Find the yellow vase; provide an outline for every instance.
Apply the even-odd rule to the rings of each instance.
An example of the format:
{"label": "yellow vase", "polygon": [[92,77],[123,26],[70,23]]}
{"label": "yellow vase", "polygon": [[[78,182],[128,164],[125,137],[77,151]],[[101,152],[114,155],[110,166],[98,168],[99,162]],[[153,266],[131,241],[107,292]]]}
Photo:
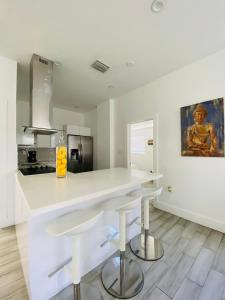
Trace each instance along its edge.
{"label": "yellow vase", "polygon": [[60,178],[62,178],[66,176],[67,174],[67,147],[65,145],[61,146],[63,145],[56,147],[56,176]]}

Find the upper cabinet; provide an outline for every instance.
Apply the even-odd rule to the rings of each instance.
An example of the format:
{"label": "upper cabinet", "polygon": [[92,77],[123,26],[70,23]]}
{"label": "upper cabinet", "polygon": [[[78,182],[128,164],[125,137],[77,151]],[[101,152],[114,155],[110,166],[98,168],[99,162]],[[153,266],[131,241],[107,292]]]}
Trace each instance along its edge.
{"label": "upper cabinet", "polygon": [[14,224],[15,196],[15,172],[17,168],[17,157],[16,150],[17,152],[16,142],[16,97],[17,75],[17,63],[13,61],[6,58],[0,57],[0,109],[1,113],[0,124],[0,156],[1,160],[0,175],[0,189],[1,193],[0,200],[0,228],[6,227]]}
{"label": "upper cabinet", "polygon": [[66,133],[67,134],[76,135],[87,136],[91,136],[91,129],[87,127],[78,126],[74,125],[64,125],[63,128]]}
{"label": "upper cabinet", "polygon": [[80,135],[83,136],[91,136],[91,129],[87,127],[80,127]]}

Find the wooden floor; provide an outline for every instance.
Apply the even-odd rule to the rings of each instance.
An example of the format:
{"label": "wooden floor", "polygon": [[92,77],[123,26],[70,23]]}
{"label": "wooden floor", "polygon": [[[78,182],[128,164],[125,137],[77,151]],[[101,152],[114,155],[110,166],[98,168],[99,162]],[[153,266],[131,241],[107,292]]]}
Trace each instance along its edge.
{"label": "wooden floor", "polygon": [[[138,259],[127,248],[127,255],[138,262],[144,272],[145,282],[143,290],[134,300],[208,300],[225,300],[225,236],[221,233],[185,220],[162,211],[156,209],[152,209],[151,214],[151,229],[152,233],[160,238],[164,246],[165,253],[163,258],[156,262],[145,262]],[[0,231],[0,299],[27,300],[26,290],[20,265],[14,228]],[[84,277],[83,281],[99,289],[105,300],[112,300],[113,298],[107,294],[103,288],[99,278],[101,270],[101,266]],[[72,288],[70,287],[52,299],[56,300],[68,300],[72,299]]]}
{"label": "wooden floor", "polygon": [[18,252],[16,236],[14,226],[6,229],[0,229],[0,300],[27,300],[28,298],[22,270],[19,258],[19,252]]}

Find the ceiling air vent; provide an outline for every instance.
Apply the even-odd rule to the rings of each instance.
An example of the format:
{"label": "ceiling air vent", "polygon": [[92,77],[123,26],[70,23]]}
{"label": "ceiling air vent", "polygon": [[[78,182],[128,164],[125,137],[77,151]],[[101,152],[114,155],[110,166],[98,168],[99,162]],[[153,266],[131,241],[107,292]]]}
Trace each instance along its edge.
{"label": "ceiling air vent", "polygon": [[95,69],[97,69],[95,70],[102,72],[100,73],[105,73],[110,67],[98,60],[97,60],[90,66]]}

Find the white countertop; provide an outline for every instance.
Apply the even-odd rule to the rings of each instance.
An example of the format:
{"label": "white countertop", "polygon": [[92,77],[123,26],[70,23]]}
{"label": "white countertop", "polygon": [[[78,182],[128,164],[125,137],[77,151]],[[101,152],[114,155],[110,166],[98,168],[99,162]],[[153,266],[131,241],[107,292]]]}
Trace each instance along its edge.
{"label": "white countertop", "polygon": [[76,204],[96,198],[109,195],[109,194],[131,188],[134,188],[141,184],[151,180],[156,180],[162,177],[162,175],[142,171],[126,169],[127,168],[116,168],[112,169],[101,170],[76,174],[68,173],[66,178],[56,178],[55,173],[37,175],[23,176],[19,170],[17,173],[17,182],[19,183],[31,215],[37,215],[61,208]]}

